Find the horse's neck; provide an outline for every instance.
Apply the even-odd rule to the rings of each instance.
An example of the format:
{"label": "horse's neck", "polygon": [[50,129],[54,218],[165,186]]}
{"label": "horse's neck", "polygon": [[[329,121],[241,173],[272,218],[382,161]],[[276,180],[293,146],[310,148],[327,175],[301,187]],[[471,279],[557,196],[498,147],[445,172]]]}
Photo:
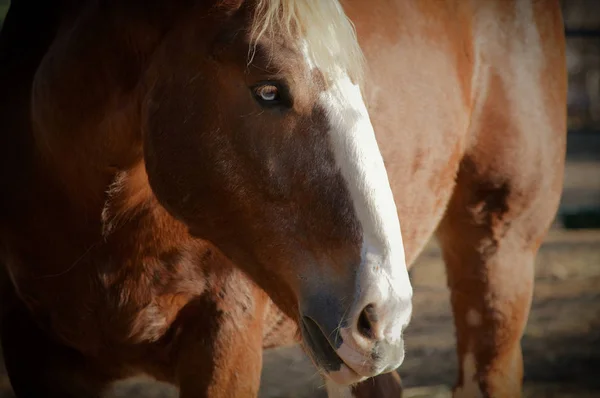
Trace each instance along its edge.
{"label": "horse's neck", "polygon": [[[141,159],[141,138],[138,101],[135,88],[140,74],[132,73],[128,81],[114,81],[109,78],[126,72],[118,69],[124,65],[109,65],[95,64],[96,57],[84,50],[79,54],[65,54],[58,50],[58,54],[51,53],[45,58],[38,69],[32,90],[32,124],[36,150],[39,154],[40,167],[46,171],[47,177],[56,179],[69,196],[77,199],[71,206],[78,207],[78,202],[95,207],[102,206],[107,186],[112,183],[114,175],[120,171],[126,170]],[[92,47],[98,43],[88,43],[86,48]],[[70,44],[58,42],[57,46]],[[67,36],[64,41],[71,40]]]}
{"label": "horse's neck", "polygon": [[55,34],[58,25],[59,11],[42,2],[31,10],[31,4],[25,1],[18,0],[12,2],[0,34],[0,120],[2,124],[0,131],[0,177],[5,191],[0,200],[0,216],[1,224],[6,225],[11,221],[20,217],[19,210],[25,198],[30,193],[32,185],[33,161],[31,126],[29,114],[31,83],[36,70]]}
{"label": "horse's neck", "polygon": [[[149,187],[143,161],[139,97],[139,84],[150,55],[160,39],[161,29],[154,20],[168,21],[169,14],[160,14],[150,6],[139,10],[149,9],[156,16],[107,14],[90,9],[96,2],[82,2],[77,12],[70,9],[68,16],[62,15],[62,9],[49,7],[47,15],[30,14],[26,1],[20,0],[15,3],[0,37],[0,84],[0,115],[4,127],[0,130],[1,172],[7,192],[0,200],[0,219],[8,232],[24,246],[37,247],[41,257],[47,246],[51,246],[58,262],[38,271],[50,274],[63,269],[65,263],[72,264],[91,246],[103,245],[111,253],[111,245],[121,247],[113,253],[124,258],[140,258],[143,251],[156,255],[169,249],[176,251],[185,245],[196,247],[198,242],[190,237],[185,227],[171,216],[157,201]],[[19,47],[23,39],[29,46]],[[48,261],[33,255],[33,260]]]}
{"label": "horse's neck", "polygon": [[[158,202],[151,190],[143,162],[139,162],[129,169],[116,173],[113,181],[107,190],[107,194],[101,214],[102,233],[105,240],[135,218],[143,222],[144,234],[157,235],[169,231],[173,238],[179,237],[184,240],[190,239],[185,227],[171,216]],[[133,230],[127,232],[134,235],[142,232]]]}
{"label": "horse's neck", "polygon": [[[35,164],[40,178],[34,183],[54,181],[52,190],[63,192],[63,198],[74,211],[79,211],[81,216],[92,217],[96,210],[103,207],[107,189],[119,172],[128,170],[142,159],[140,96],[145,69],[155,49],[181,10],[167,2],[132,2],[125,6],[119,1],[98,2],[90,0],[49,0],[31,11],[31,6],[37,0],[18,0],[13,4],[0,39],[0,83],[0,87],[7,88],[4,98],[8,104],[1,113],[3,124],[15,114],[19,124],[14,129],[9,122],[5,139],[13,141],[16,135],[25,141],[20,147],[27,154],[26,167]],[[16,159],[25,159],[22,153]],[[42,17],[40,9],[47,11]],[[18,185],[18,178],[13,178]]]}

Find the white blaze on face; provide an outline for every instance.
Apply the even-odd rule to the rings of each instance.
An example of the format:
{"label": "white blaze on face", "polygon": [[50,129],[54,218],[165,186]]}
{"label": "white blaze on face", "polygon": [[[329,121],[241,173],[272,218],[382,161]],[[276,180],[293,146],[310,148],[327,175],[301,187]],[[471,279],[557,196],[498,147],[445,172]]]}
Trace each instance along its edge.
{"label": "white blaze on face", "polygon": [[[335,351],[351,370],[342,367],[341,371],[356,372],[361,376],[372,375],[401,365],[405,351],[396,349],[402,344],[402,330],[410,320],[412,291],[406,264],[403,244],[397,211],[384,162],[377,143],[373,127],[359,86],[353,83],[347,74],[340,68],[328,82],[328,86],[319,96],[317,104],[324,112],[328,123],[328,136],[335,161],[345,182],[353,203],[354,210],[362,229],[362,260],[356,275],[357,283],[351,311],[347,315],[352,320],[349,326],[339,329],[343,343]],[[360,313],[369,303],[377,308],[378,327],[373,330],[375,339],[367,339],[357,332],[355,321],[359,318]],[[395,349],[394,356],[375,363],[371,355],[375,342],[384,340]],[[303,48],[308,66],[311,70],[316,67],[305,44]]]}
{"label": "white blaze on face", "polygon": [[[359,86],[353,83],[346,73],[340,71],[320,95],[317,103],[324,111],[329,124],[328,134],[333,154],[350,194],[356,215],[361,225],[363,234],[362,261],[357,274],[357,283],[352,312],[362,311],[369,304],[376,305],[379,327],[374,330],[377,340],[384,340],[395,346],[402,343],[402,331],[409,321],[412,310],[411,302],[412,290],[405,261],[405,255],[397,211],[384,163],[376,139],[373,127]],[[374,342],[363,337],[350,326],[339,330],[344,341],[336,350],[341,359],[355,371],[362,375],[371,374],[374,369],[378,372],[391,365],[400,366],[405,354],[393,359],[396,363],[389,362],[375,364],[370,356]],[[314,64],[307,55],[307,62],[310,68],[314,68]],[[348,314],[354,319],[358,319],[358,314]]]}
{"label": "white blaze on face", "polygon": [[319,102],[325,111],[330,125],[329,137],[337,164],[350,192],[356,214],[361,224],[363,233],[363,265],[366,278],[373,278],[372,282],[379,284],[380,295],[379,301],[384,303],[394,295],[398,298],[411,298],[412,291],[406,266],[402,237],[396,207],[383,160],[376,140],[375,135],[359,86],[353,83],[347,75],[340,73],[339,77],[321,94]]}

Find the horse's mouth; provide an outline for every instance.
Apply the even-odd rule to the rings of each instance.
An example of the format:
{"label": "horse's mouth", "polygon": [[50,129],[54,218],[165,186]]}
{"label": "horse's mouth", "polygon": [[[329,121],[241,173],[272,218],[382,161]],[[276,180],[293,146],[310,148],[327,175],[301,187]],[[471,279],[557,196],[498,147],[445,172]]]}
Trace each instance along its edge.
{"label": "horse's mouth", "polygon": [[[365,379],[348,366],[340,357],[336,352],[334,348],[315,321],[306,316],[302,318],[302,334],[310,352],[310,355],[317,366],[323,369],[333,379],[341,384],[352,384]],[[335,375],[341,375],[336,378]]]}

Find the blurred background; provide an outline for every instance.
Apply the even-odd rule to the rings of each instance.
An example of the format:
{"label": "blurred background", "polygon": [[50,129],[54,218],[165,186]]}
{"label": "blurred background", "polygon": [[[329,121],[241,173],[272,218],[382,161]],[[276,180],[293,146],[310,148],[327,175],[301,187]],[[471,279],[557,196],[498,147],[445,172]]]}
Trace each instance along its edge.
{"label": "blurred background", "polygon": [[[568,141],[566,170],[563,197],[555,223],[538,256],[536,266],[536,284],[532,310],[523,341],[526,397],[600,397],[600,0],[563,0],[562,4],[567,40],[567,60],[569,75],[568,108]],[[400,371],[406,389],[404,397],[449,397],[458,370],[454,349],[454,332],[444,271],[438,246],[432,240],[410,273],[415,289],[413,322],[407,330],[407,357]],[[265,352],[261,398],[325,397],[321,380],[298,348],[285,348]],[[177,393],[171,388],[140,379],[121,383],[108,393],[108,397],[174,397]],[[0,398],[12,398],[10,385],[0,364]],[[10,1],[0,0],[0,26]]]}

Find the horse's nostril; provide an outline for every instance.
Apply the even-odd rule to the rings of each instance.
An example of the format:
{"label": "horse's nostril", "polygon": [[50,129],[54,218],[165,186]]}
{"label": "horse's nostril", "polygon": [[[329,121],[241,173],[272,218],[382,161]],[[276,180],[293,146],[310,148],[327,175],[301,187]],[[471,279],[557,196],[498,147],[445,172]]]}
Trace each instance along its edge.
{"label": "horse's nostril", "polygon": [[377,317],[375,312],[375,308],[372,304],[368,304],[363,310],[360,314],[358,320],[357,328],[360,334],[369,339],[375,339],[375,333],[373,329],[374,325],[377,321]]}

